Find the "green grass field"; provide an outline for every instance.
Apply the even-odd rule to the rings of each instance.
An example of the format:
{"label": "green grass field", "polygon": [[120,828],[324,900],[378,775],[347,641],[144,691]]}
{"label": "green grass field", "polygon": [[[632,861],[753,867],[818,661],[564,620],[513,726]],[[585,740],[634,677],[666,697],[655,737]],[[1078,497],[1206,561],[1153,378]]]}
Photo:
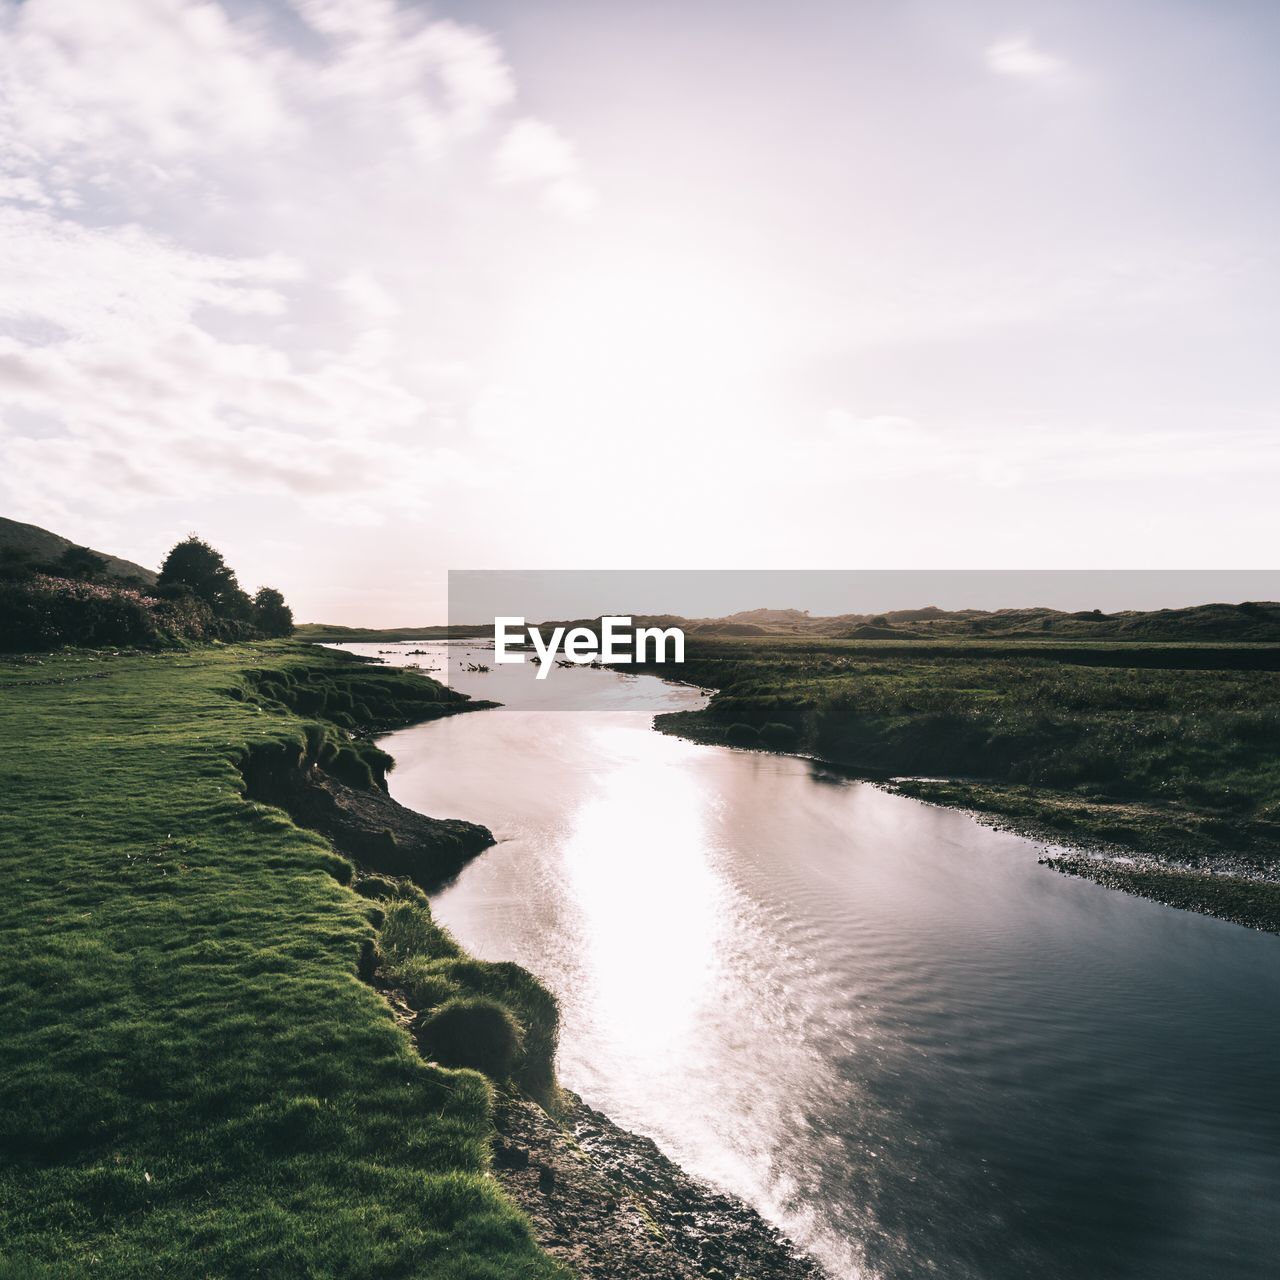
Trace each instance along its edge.
{"label": "green grass field", "polygon": [[[268,697],[292,685],[293,702],[341,703],[346,721],[375,710],[359,697],[364,676],[315,648],[279,643],[135,656],[74,654],[0,662],[0,777],[4,787],[0,1076],[0,1276],[484,1277],[493,1280],[561,1276],[488,1174],[491,1089],[483,1075],[428,1065],[356,967],[386,909],[346,887],[352,870],[321,838],[243,797],[238,763],[250,748],[325,751],[359,773],[361,758],[331,723],[312,726]],[[416,964],[422,982],[430,962],[453,968],[437,996],[456,994],[467,982],[456,947],[431,924],[425,900],[412,894],[388,915],[411,911],[417,934],[397,939],[396,966],[413,969],[414,938],[431,954]],[[367,700],[405,719],[426,711],[414,676],[367,669],[383,691]],[[471,962],[482,995],[501,988],[488,968]]]}

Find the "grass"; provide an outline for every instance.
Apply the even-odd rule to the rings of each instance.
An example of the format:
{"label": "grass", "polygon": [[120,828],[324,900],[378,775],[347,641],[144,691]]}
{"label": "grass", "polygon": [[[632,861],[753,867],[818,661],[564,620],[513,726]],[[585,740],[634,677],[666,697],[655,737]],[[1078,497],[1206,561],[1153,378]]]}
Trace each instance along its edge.
{"label": "grass", "polygon": [[[445,931],[433,923],[424,896],[402,890],[404,898],[387,912],[380,938],[380,973],[422,1015],[422,1027],[429,1044],[440,1029],[435,1012],[464,1005],[498,1006],[512,1014],[515,1026],[514,1067],[511,1076],[519,1087],[553,1110],[557,1101],[554,1068],[559,1019],[555,998],[525,970],[511,962],[482,962],[469,957]],[[505,1071],[499,1073],[499,1083],[505,1083]]]}
{"label": "grass", "polygon": [[703,740],[762,746],[781,745],[886,775],[927,775],[902,787],[922,797],[1016,817],[1060,836],[1196,860],[1230,855],[1256,871],[1274,870],[1280,860],[1280,652],[1269,645],[1000,644],[988,641],[917,645],[898,642],[745,639],[690,642],[686,665],[668,672],[717,689],[705,711],[659,717],[659,727]]}
{"label": "grass", "polygon": [[[425,716],[434,697],[419,677],[358,667],[300,644],[278,643],[148,655],[71,654],[0,663],[0,769],[6,812],[0,843],[5,888],[0,903],[0,1276],[173,1276],[540,1278],[564,1274],[533,1243],[526,1223],[487,1175],[493,1089],[483,1075],[424,1062],[377,992],[357,975],[380,920],[401,907],[363,898],[346,885],[352,870],[321,838],[295,827],[280,811],[246,801],[237,764],[252,749],[297,753],[327,746],[357,773],[385,765],[325,723],[305,720],[287,704],[343,715]],[[448,996],[493,994],[463,980],[462,959],[417,894],[410,904],[428,950],[454,950]],[[498,977],[477,966],[480,986],[502,985]],[[384,895],[404,892],[381,880]]]}

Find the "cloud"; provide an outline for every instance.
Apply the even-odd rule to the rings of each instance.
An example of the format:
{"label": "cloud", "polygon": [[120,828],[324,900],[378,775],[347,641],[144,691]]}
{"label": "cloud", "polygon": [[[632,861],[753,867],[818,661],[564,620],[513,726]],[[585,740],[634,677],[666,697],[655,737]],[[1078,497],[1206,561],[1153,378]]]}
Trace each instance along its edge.
{"label": "cloud", "polygon": [[1069,73],[1068,64],[1062,59],[1037,47],[1029,36],[1017,36],[998,41],[986,49],[985,58],[988,69],[997,74],[1019,79],[1044,83],[1064,81]]}
{"label": "cloud", "polygon": [[9,0],[0,7],[0,132],[9,159],[69,157],[104,174],[112,158],[140,149],[152,164],[162,165],[183,152],[232,146],[254,147],[281,140],[291,132],[281,95],[282,55],[235,26],[220,6],[165,0],[118,0],[110,6],[86,6],[73,0],[34,0],[18,5]]}
{"label": "cloud", "polygon": [[596,193],[584,179],[576,148],[552,125],[527,117],[518,121],[510,127],[494,155],[492,169],[494,180],[501,185],[535,184],[542,187],[544,204],[570,216],[581,217],[592,213],[597,203]]}
{"label": "cloud", "polygon": [[[113,499],[126,504],[141,497],[190,498],[227,490],[332,495],[377,486],[393,504],[402,485],[383,486],[377,472],[384,468],[407,480],[429,464],[431,450],[396,437],[424,418],[424,404],[383,369],[342,353],[293,354],[271,344],[227,340],[208,328],[212,316],[277,315],[286,305],[275,287],[291,273],[277,259],[232,260],[193,255],[139,231],[70,230],[44,213],[8,214],[0,224],[8,261],[0,257],[0,272],[16,274],[21,284],[6,319],[26,322],[26,337],[0,337],[0,404],[58,426],[33,438],[21,432],[6,432],[5,449],[11,479],[36,490],[91,493],[105,483],[129,482]],[[69,288],[39,288],[56,268],[66,273]]]}
{"label": "cloud", "polygon": [[443,435],[474,393],[463,370],[469,322],[462,300],[501,268],[488,245],[463,238],[469,220],[535,218],[508,188],[527,186],[550,208],[576,217],[594,200],[574,147],[550,126],[535,122],[511,143],[515,77],[491,35],[391,0],[289,0],[294,22],[262,12],[247,21],[211,0],[115,0],[108,6],[69,0],[0,0],[0,326],[0,490],[34,511],[98,508],[235,493],[285,494],[332,518],[388,519],[423,506],[459,469]]}

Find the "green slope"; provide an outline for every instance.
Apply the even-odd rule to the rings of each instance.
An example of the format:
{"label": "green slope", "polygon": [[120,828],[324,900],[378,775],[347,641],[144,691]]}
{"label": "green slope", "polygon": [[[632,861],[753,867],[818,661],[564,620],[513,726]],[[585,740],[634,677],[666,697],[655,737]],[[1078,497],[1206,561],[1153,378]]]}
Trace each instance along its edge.
{"label": "green slope", "polygon": [[[64,537],[39,527],[0,517],[0,553],[9,548],[26,553],[34,562],[45,563],[54,561],[65,551],[76,544]],[[107,562],[108,572],[117,577],[137,577],[148,585],[154,584],[157,575],[155,571],[125,559],[92,549]]]}
{"label": "green slope", "polygon": [[[4,783],[0,851],[5,887],[0,908],[0,1276],[107,1276],[433,1277],[498,1280],[560,1276],[488,1175],[490,1086],[480,1074],[431,1066],[420,1057],[381,996],[356,973],[381,911],[342,883],[351,870],[320,837],[296,828],[279,810],[246,801],[237,764],[249,749],[297,753],[309,734],[304,721],[265,700],[263,668],[314,693],[336,656],[280,642],[188,653],[110,658],[73,654],[0,663],[0,776]],[[414,907],[424,945],[441,948],[422,902]]]}

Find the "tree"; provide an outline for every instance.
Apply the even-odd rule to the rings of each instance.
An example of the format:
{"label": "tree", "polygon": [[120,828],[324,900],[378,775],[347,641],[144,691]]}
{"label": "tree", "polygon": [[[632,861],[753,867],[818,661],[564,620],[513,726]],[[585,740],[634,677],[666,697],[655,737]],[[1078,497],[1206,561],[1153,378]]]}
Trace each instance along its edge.
{"label": "tree", "polygon": [[66,548],[50,566],[56,575],[80,581],[96,581],[105,576],[107,568],[107,560],[86,547],[73,545]]}
{"label": "tree", "polygon": [[282,594],[275,588],[264,586],[259,589],[253,598],[252,611],[252,621],[254,626],[265,635],[271,637],[286,637],[292,634],[294,627],[293,615]]}
{"label": "tree", "polygon": [[226,563],[222,555],[203,540],[193,534],[173,547],[168,554],[157,578],[157,586],[167,595],[186,590],[210,606],[217,618],[247,620],[251,612],[251,606],[247,595],[240,587],[235,573]]}

